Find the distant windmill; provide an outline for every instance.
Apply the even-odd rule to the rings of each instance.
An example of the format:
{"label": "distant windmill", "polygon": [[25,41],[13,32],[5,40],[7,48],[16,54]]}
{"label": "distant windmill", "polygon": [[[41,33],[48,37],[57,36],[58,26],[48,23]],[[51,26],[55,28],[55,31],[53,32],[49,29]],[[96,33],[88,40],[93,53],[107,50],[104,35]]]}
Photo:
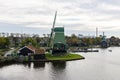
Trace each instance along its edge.
{"label": "distant windmill", "polygon": [[102,49],[103,48],[107,48],[109,45],[107,39],[106,41],[106,36],[104,35],[104,31],[103,34],[101,44]]}

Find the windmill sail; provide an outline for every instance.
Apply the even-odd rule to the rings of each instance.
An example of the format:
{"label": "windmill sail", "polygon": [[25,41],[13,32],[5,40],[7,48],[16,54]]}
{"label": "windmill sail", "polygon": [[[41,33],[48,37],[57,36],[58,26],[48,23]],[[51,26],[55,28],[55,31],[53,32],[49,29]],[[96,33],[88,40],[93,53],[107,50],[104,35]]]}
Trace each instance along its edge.
{"label": "windmill sail", "polygon": [[57,13],[57,12],[56,10],[55,15],[53,23],[53,25],[52,34],[55,26],[55,25]]}
{"label": "windmill sail", "polygon": [[52,37],[54,30],[56,20],[57,12],[56,10],[54,19],[52,29],[50,36],[49,43],[48,47],[49,46],[50,48],[51,45]]}

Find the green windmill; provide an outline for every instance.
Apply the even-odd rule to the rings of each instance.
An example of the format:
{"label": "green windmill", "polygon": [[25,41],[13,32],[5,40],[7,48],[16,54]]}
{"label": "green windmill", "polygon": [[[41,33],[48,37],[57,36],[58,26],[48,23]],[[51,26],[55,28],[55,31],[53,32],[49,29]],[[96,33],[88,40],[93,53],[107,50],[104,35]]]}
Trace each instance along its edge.
{"label": "green windmill", "polygon": [[64,27],[55,27],[55,23],[57,14],[57,11],[56,11],[54,20],[52,30],[51,28],[51,33],[50,37],[49,46],[51,49],[52,54],[63,54],[67,52],[66,45],[66,43],[64,33]]}
{"label": "green windmill", "polygon": [[106,36],[104,35],[104,31],[103,34],[101,44],[102,49],[103,48],[107,48],[109,45],[107,39],[106,41]]}

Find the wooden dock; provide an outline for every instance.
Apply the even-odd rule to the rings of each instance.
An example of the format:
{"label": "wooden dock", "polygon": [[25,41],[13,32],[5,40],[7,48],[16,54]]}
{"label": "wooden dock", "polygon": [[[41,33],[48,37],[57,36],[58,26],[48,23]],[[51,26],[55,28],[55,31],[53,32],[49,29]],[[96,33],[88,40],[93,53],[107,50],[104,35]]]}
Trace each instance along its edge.
{"label": "wooden dock", "polygon": [[99,52],[99,50],[72,50],[69,52]]}

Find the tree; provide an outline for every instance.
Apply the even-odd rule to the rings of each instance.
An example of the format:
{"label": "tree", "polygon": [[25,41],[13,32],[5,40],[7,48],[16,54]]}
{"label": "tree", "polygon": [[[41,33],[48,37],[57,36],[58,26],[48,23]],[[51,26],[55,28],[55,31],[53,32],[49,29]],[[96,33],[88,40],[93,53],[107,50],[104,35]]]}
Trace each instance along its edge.
{"label": "tree", "polygon": [[96,42],[93,44],[100,45],[102,38],[103,37],[96,37],[94,42]]}
{"label": "tree", "polygon": [[10,42],[8,38],[4,37],[0,37],[0,48],[8,48],[10,44]]}
{"label": "tree", "polygon": [[74,34],[72,34],[71,37],[66,37],[66,41],[69,46],[78,46],[80,42],[80,41],[76,35]]}
{"label": "tree", "polygon": [[31,45],[37,47],[38,46],[36,40],[32,38],[26,38],[22,41],[21,46],[22,47],[27,45]]}

